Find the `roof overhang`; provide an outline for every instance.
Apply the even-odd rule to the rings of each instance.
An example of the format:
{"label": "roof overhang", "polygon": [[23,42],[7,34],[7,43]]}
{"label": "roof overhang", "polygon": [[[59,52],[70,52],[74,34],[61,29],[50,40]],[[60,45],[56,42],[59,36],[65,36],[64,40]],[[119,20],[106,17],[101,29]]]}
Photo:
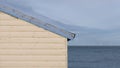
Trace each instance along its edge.
{"label": "roof overhang", "polygon": [[19,11],[14,8],[12,8],[8,6],[2,4],[2,6],[0,3],[0,11],[15,17],[28,22],[39,27],[44,28],[44,29],[52,32],[64,37],[68,39],[69,40],[71,40],[75,38],[75,34],[70,32],[57,27],[51,24],[44,22],[41,20],[34,17],[30,16],[29,15]]}

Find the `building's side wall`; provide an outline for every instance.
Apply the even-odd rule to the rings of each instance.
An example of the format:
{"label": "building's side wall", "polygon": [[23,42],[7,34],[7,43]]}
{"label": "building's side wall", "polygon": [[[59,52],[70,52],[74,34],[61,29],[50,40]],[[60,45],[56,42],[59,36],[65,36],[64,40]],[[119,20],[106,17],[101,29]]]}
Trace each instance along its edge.
{"label": "building's side wall", "polygon": [[0,12],[0,68],[67,68],[67,39],[58,35],[43,29],[35,26],[29,23],[19,19],[13,17],[4,13]]}

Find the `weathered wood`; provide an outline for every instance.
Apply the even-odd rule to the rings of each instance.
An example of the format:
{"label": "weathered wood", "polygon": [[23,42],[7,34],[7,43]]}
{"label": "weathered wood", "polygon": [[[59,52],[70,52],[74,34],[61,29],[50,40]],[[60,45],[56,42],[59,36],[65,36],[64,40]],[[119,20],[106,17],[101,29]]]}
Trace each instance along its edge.
{"label": "weathered wood", "polygon": [[47,31],[43,29],[35,26],[0,26],[0,32],[44,32]]}
{"label": "weathered wood", "polygon": [[16,43],[0,43],[0,49],[62,49],[66,48],[65,44],[60,43],[62,44],[54,43],[50,43],[52,44],[48,43],[50,44],[46,43],[38,43],[40,44],[36,43],[18,43],[20,44]]}
{"label": "weathered wood", "polygon": [[[55,61],[59,62],[63,61],[63,63],[66,59],[65,56],[9,56],[11,55],[8,56],[4,55],[0,55],[0,61],[17,61],[15,62],[20,61],[38,61],[36,62],[41,61],[39,62],[44,61],[42,62],[47,61],[52,61],[50,62]],[[49,59],[50,58],[52,59]],[[58,60],[58,58],[59,58],[59,59]]]}
{"label": "weathered wood", "polygon": [[14,37],[18,38],[22,37],[26,38],[26,37],[30,38],[28,37],[39,38],[48,38],[46,37],[53,38],[57,38],[57,37],[61,38],[61,37],[53,33],[49,32],[45,32],[47,31],[43,32],[0,32],[0,38],[3,38],[1,37],[5,38],[9,38]]}
{"label": "weathered wood", "polygon": [[[29,68],[67,68],[65,66],[61,66],[57,67],[59,66],[55,67],[56,66],[52,67],[54,66],[45,67],[41,66],[43,67],[37,66],[27,66]],[[20,67],[16,66],[18,67],[13,66],[9,67],[8,65],[8,67],[4,66],[5,67],[2,66],[1,68],[26,68],[26,66],[19,66]]]}
{"label": "weathered wood", "polygon": [[55,49],[51,50],[47,50],[49,49],[43,50],[34,50],[30,49],[32,50],[27,50],[26,48],[26,50],[12,49],[13,50],[9,49],[3,49],[5,50],[0,49],[0,55],[6,55],[4,54],[10,55],[14,55],[12,54],[17,55],[31,55],[29,54],[36,55],[55,55],[53,54],[58,55],[65,55],[66,54],[66,50],[53,50]]}
{"label": "weathered wood", "polygon": [[0,43],[27,43],[25,42],[30,43],[28,42],[33,43],[31,42],[36,43],[50,43],[48,42],[53,43],[64,43],[63,39],[64,41],[63,37],[62,39],[60,38],[26,38],[22,37],[24,38],[0,38]]}
{"label": "weathered wood", "polygon": [[2,13],[0,13],[0,68],[67,68],[67,39],[54,33],[48,31],[42,28],[37,27],[29,23],[13,17],[9,15]]}
{"label": "weathered wood", "polygon": [[0,61],[0,65],[1,67],[6,66],[10,66],[8,67],[14,66],[19,67],[20,66],[24,66],[28,67],[32,66],[30,67],[34,66],[43,67],[47,67],[52,66],[50,67],[54,66],[52,67],[56,66],[54,67],[65,66],[66,65],[65,62],[42,62],[44,61],[40,62],[41,61],[35,62],[31,61],[30,63],[30,61],[22,62],[18,61],[20,62],[12,61],[2,61],[1,63]]}
{"label": "weathered wood", "polygon": [[20,20],[13,20],[15,19],[11,20],[5,20],[1,19],[3,20],[0,19],[0,26],[33,26],[33,25],[24,21]]}
{"label": "weathered wood", "polygon": [[0,20],[11,20],[12,19],[16,20],[17,19],[9,15],[2,13],[0,13]]}

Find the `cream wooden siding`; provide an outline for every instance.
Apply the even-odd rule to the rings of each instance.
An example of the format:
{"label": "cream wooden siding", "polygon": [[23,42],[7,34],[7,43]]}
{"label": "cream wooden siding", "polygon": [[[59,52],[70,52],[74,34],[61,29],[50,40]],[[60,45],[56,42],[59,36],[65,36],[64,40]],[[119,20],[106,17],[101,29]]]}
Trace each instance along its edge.
{"label": "cream wooden siding", "polygon": [[43,29],[35,26],[29,23],[19,19],[13,17],[4,13],[0,12],[0,68],[67,68],[67,39],[58,35]]}

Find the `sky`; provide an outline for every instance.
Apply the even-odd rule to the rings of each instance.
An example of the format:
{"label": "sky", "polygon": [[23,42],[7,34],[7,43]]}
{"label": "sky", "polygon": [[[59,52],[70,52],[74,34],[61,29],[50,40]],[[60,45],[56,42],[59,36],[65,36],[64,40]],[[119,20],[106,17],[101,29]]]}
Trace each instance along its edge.
{"label": "sky", "polygon": [[[42,15],[52,19],[56,21],[58,21],[64,24],[65,25],[64,28],[65,29],[70,31],[76,33],[76,37],[75,39],[70,41],[69,44],[69,45],[84,46],[92,46],[94,45],[99,46],[97,45],[104,46],[102,45],[111,46],[120,45],[120,0],[0,0],[2,4],[8,4],[14,7],[19,8],[27,12],[33,12],[36,14],[42,14]],[[60,25],[62,24],[57,24]]]}

